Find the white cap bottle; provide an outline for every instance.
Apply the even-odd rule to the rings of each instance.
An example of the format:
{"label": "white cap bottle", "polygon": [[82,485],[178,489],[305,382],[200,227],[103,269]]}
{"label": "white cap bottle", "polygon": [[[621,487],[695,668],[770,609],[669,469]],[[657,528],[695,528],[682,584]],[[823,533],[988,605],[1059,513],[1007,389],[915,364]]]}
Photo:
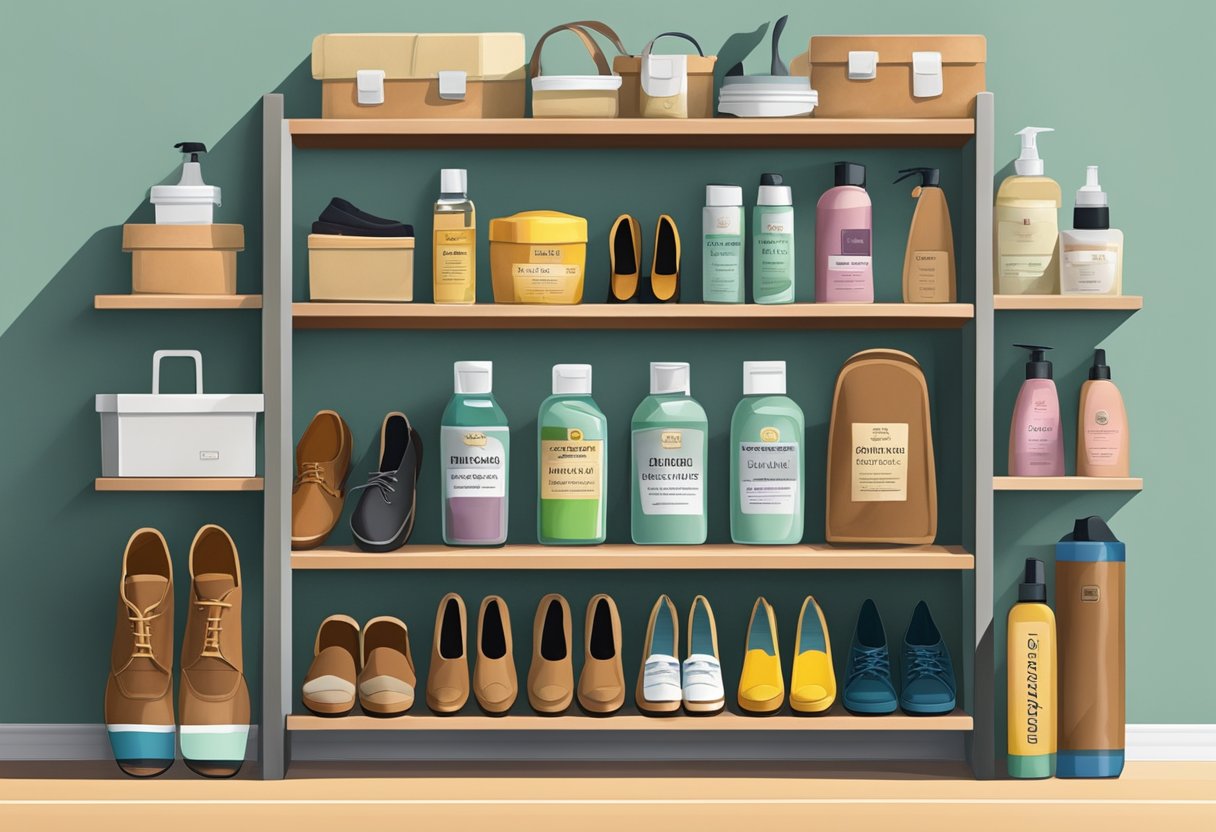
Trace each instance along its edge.
{"label": "white cap bottle", "polygon": [[650,362],[650,395],[690,395],[690,364],[685,362]]}
{"label": "white cap bottle", "polygon": [[440,188],[441,194],[449,197],[454,196],[467,196],[467,169],[441,169],[441,177]]}
{"label": "white cap bottle", "polygon": [[786,361],[746,361],[743,365],[743,389],[744,395],[786,395]]}
{"label": "white cap bottle", "polygon": [[592,395],[592,367],[588,364],[559,364],[552,367],[552,395],[587,396]]}
{"label": "white cap bottle", "polygon": [[454,364],[454,392],[459,395],[483,395],[492,393],[492,361],[461,361]]}
{"label": "white cap bottle", "polygon": [[1018,175],[1029,176],[1044,176],[1044,164],[1038,153],[1037,144],[1037,134],[1045,132],[1053,132],[1055,128],[1026,127],[1016,133],[1021,139],[1021,146],[1019,158],[1015,162],[1015,170]]}

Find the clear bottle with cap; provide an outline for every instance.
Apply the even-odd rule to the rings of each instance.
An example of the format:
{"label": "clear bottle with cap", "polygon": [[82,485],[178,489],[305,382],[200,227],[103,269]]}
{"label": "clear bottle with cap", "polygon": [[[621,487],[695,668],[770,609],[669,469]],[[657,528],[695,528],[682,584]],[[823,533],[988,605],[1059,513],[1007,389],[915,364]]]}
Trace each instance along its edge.
{"label": "clear bottle with cap", "polygon": [[440,173],[440,197],[434,205],[433,222],[434,239],[433,254],[433,301],[439,304],[473,304],[476,300],[476,226],[474,205],[467,195],[467,171],[463,169],[442,169]]}
{"label": "clear bottle with cap", "polygon": [[815,278],[815,301],[822,303],[842,302],[869,303],[874,301],[872,243],[872,203],[866,188],[866,169],[864,165],[848,162],[837,162],[834,171],[834,186],[823,194],[816,206]]}
{"label": "clear bottle with cap", "polygon": [[707,490],[708,424],[705,410],[690,394],[690,364],[681,362],[651,362],[650,367],[650,393],[635,410],[631,424],[631,538],[636,544],[703,544],[707,538]]}
{"label": "clear bottle with cap", "polygon": [[461,361],[454,364],[454,394],[444,410],[441,423],[440,460],[443,500],[442,530],[444,542],[449,545],[502,545],[507,538],[510,438],[508,420],[492,394],[492,361]]}
{"label": "clear bottle with cap", "polygon": [[1111,379],[1111,369],[1106,362],[1105,349],[1094,350],[1093,364],[1081,388],[1078,412],[1078,425],[1076,471],[1078,476],[1103,477],[1130,477],[1129,450],[1130,440],[1126,410],[1121,393]]}
{"label": "clear bottle with cap", "polygon": [[800,407],[786,395],[786,363],[782,361],[750,361],[743,364],[743,397],[732,415],[730,437],[731,459],[731,538],[737,544],[795,544],[802,540],[804,525],[805,486],[805,417]]}
{"label": "clear bottle with cap", "polygon": [[1037,137],[1040,133],[1052,132],[1053,128],[1026,127],[1016,133],[1021,139],[1021,152],[1015,163],[1015,175],[1006,178],[1001,184],[996,195],[994,217],[994,286],[996,294],[1056,294],[1059,289],[1059,256],[1058,210],[1061,204],[1061,189],[1056,181],[1044,175],[1044,164],[1037,150]]}
{"label": "clear bottle with cap", "polygon": [[707,303],[745,303],[744,231],[745,223],[742,186],[728,184],[708,184],[706,188],[706,203],[702,213],[703,243],[702,271],[703,301]]}
{"label": "clear bottle with cap", "polygon": [[765,173],[761,177],[754,214],[752,248],[753,300],[759,304],[782,304],[793,303],[795,298],[794,212],[791,187],[785,185],[781,174]]}
{"label": "clear bottle with cap", "polygon": [[1024,580],[1018,587],[1018,602],[1010,608],[1007,619],[1007,770],[1010,777],[1024,779],[1049,778],[1055,774],[1057,745],[1057,694],[1058,684],[1056,619],[1048,603],[1044,562],[1029,557],[1025,562]]}
{"label": "clear bottle with cap", "polygon": [[1100,185],[1097,166],[1088,166],[1085,185],[1076,192],[1073,219],[1073,229],[1062,231],[1060,243],[1060,292],[1065,295],[1083,294],[1117,296],[1122,294],[1122,277],[1124,236],[1121,230],[1111,228],[1107,195]]}
{"label": "clear bottle with cap", "polygon": [[605,541],[607,482],[607,419],[592,397],[592,367],[588,364],[559,364],[552,367],[552,394],[541,404],[538,415],[538,494],[537,531],[539,543],[558,545],[598,544]]}
{"label": "clear bottle with cap", "polygon": [[1064,445],[1057,388],[1054,383],[1052,362],[1046,359],[1046,352],[1051,346],[1017,344],[1013,345],[1030,351],[1025,377],[1016,400],[1011,422],[1008,458],[1008,472],[1010,476],[1064,476]]}

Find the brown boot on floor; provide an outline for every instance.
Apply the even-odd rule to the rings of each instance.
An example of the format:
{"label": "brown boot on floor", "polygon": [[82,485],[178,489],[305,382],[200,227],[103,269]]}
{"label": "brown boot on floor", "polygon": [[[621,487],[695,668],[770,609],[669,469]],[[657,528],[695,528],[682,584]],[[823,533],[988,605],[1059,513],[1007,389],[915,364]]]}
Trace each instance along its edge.
{"label": "brown boot on floor", "polygon": [[292,548],[297,550],[313,548],[322,544],[339,521],[342,512],[345,482],[350,469],[353,439],[350,429],[335,411],[323,410],[316,414],[296,447],[296,478],[293,486],[291,536]]}

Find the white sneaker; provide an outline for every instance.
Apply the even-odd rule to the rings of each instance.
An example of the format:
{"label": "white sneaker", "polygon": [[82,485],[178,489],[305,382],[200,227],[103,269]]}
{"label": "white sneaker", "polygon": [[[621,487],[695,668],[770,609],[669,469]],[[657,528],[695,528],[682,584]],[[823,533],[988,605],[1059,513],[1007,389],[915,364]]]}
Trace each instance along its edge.
{"label": "white sneaker", "polygon": [[639,709],[644,713],[657,714],[667,714],[679,711],[682,698],[680,664],[678,658],[678,624],[675,606],[667,595],[660,595],[650,613],[643,650],[645,659],[638,677],[635,698]]}
{"label": "white sneaker", "polygon": [[677,703],[681,702],[680,664],[674,656],[655,654],[648,657],[644,665],[643,678],[643,693],[647,703]]}
{"label": "white sneaker", "polygon": [[715,713],[723,709],[725,702],[724,688],[718,650],[715,620],[711,606],[705,597],[698,595],[691,605],[688,618],[687,655],[683,665],[683,687],[682,696],[684,708],[689,712],[702,714]]}

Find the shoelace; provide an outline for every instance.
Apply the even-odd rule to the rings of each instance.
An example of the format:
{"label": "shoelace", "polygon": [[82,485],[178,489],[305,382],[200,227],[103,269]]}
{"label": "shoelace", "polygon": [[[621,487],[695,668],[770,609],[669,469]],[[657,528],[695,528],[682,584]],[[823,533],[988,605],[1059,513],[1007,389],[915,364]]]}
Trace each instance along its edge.
{"label": "shoelace", "polygon": [[201,655],[219,658],[223,658],[220,646],[220,637],[222,625],[222,615],[223,609],[232,607],[231,603],[208,599],[200,599],[195,602],[200,610],[208,610],[208,615],[204,637],[204,646]]}
{"label": "shoelace", "polygon": [[910,647],[906,648],[911,659],[911,663],[908,669],[908,676],[909,680],[926,676],[942,679],[946,678],[946,669],[942,663],[939,651],[932,647]]}
{"label": "shoelace", "polygon": [[644,672],[644,685],[669,685],[680,686],[680,672],[679,663],[673,659],[667,658],[657,658],[646,661]]}
{"label": "shoelace", "polygon": [[686,661],[684,667],[684,682],[685,686],[693,684],[716,684],[720,679],[720,667],[718,663],[705,660]]}
{"label": "shoelace", "polygon": [[889,678],[890,670],[889,655],[885,648],[858,648],[854,654],[854,659],[849,681],[868,675]]}
{"label": "shoelace", "polygon": [[395,473],[379,471],[369,472],[369,479],[366,483],[352,487],[351,492],[376,486],[379,491],[380,495],[385,504],[391,504],[390,494],[395,492],[394,484],[398,483],[398,478]]}
{"label": "shoelace", "polygon": [[128,607],[128,618],[131,623],[135,641],[132,651],[131,658],[143,657],[155,660],[151,639],[152,635],[150,623],[161,616],[161,612],[150,615]]}
{"label": "shoelace", "polygon": [[304,462],[295,480],[293,490],[307,483],[317,484],[324,490],[333,496],[338,497],[339,493],[329,486],[325,478],[324,467],[322,463],[312,462]]}

